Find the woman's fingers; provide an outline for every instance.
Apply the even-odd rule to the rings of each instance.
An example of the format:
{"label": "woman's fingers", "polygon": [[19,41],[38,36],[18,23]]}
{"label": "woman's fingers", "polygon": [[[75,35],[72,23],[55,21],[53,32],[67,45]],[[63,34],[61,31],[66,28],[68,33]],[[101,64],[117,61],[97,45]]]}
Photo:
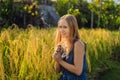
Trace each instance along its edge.
{"label": "woman's fingers", "polygon": [[55,54],[54,57],[55,60],[59,62],[61,59],[62,59],[60,54]]}

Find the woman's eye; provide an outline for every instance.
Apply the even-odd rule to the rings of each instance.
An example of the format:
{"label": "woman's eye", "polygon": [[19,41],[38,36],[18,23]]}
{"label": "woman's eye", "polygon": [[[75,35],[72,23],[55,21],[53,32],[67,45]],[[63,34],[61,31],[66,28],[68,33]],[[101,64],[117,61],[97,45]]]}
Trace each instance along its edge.
{"label": "woman's eye", "polygon": [[67,28],[67,26],[59,26],[59,28]]}
{"label": "woman's eye", "polygon": [[67,28],[67,26],[63,26],[63,28]]}
{"label": "woman's eye", "polygon": [[59,26],[59,28],[62,28],[62,26]]}

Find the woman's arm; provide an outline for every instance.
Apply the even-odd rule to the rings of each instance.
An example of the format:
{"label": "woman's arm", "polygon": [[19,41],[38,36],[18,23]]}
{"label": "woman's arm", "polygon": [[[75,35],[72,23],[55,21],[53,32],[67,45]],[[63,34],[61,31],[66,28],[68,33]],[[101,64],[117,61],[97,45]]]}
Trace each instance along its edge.
{"label": "woman's arm", "polygon": [[62,66],[69,71],[77,75],[80,75],[82,72],[83,66],[83,62],[84,58],[85,48],[83,44],[79,41],[77,41],[76,43],[75,41],[74,48],[74,65],[68,63],[62,60],[58,61],[61,66]]}
{"label": "woman's arm", "polygon": [[56,73],[60,73],[61,69],[60,71],[60,64],[57,62],[55,62],[55,65],[54,65]]}
{"label": "woman's arm", "polygon": [[60,64],[57,62],[60,61],[62,59],[61,56],[62,52],[61,47],[62,46],[58,45],[55,50],[54,55],[53,53],[53,57],[55,61],[55,65],[54,66],[56,73],[59,73],[61,71],[60,68]]}

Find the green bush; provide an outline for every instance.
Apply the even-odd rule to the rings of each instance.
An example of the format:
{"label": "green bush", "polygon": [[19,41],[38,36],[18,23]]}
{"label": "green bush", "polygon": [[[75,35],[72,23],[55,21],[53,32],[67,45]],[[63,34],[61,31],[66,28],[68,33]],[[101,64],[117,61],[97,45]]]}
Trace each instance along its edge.
{"label": "green bush", "polygon": [[29,23],[30,25],[30,23],[34,25],[34,19],[38,14],[39,16],[38,10],[38,6],[37,2],[32,2],[31,4],[25,3],[21,1],[19,2],[15,2],[12,0],[7,0],[5,1],[0,3],[0,26],[5,28],[9,27],[5,25],[10,25],[14,23],[18,25],[20,27],[25,28]]}

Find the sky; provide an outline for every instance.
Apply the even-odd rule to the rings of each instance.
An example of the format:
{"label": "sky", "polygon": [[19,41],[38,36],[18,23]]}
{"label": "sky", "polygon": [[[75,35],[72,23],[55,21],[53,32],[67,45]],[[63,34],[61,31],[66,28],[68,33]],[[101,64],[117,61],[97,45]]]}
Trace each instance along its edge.
{"label": "sky", "polygon": [[[116,2],[114,3],[120,4],[120,0],[112,0]],[[88,0],[86,1],[91,2],[93,0]],[[55,1],[57,0],[53,0],[51,1]]]}
{"label": "sky", "polygon": [[[120,0],[112,0],[116,2],[114,3],[120,4]],[[91,2],[93,0],[88,0],[86,1]]]}

